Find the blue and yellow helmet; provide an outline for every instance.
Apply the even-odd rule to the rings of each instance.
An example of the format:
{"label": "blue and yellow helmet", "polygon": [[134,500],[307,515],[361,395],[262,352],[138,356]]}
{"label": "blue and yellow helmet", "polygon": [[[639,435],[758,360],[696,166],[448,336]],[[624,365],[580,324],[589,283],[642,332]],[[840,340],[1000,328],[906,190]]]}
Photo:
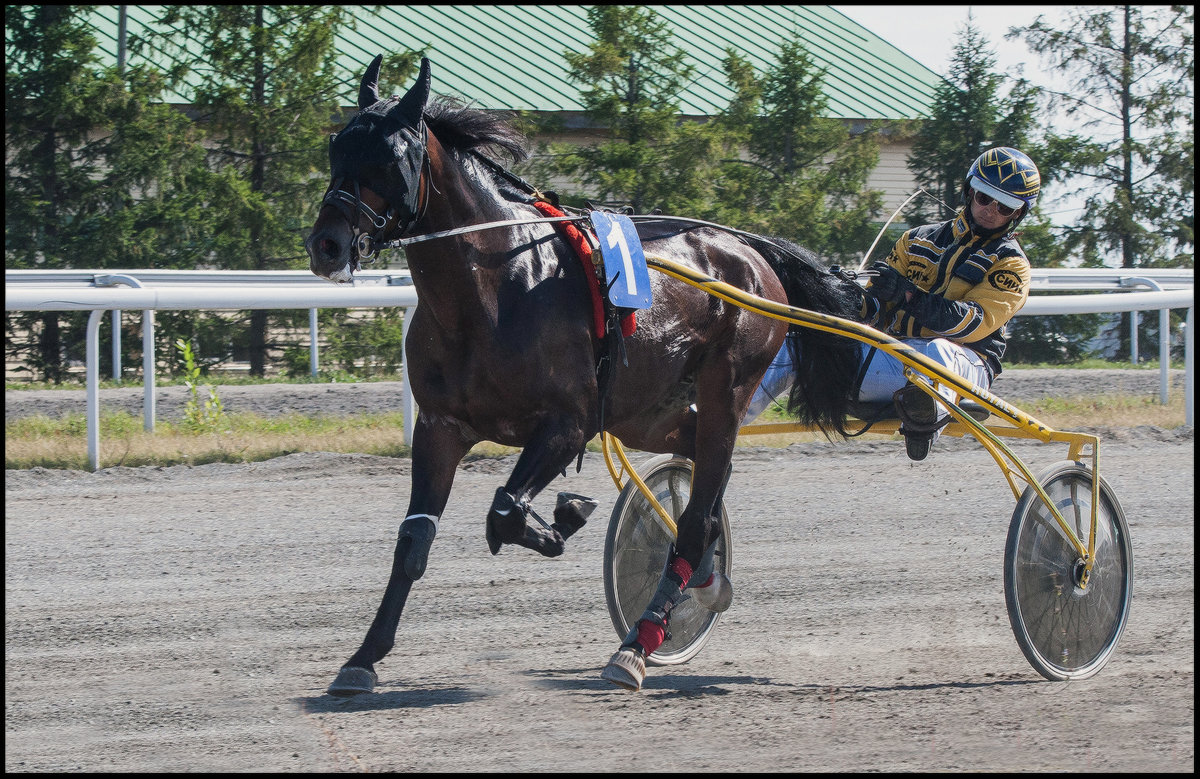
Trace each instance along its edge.
{"label": "blue and yellow helmet", "polygon": [[1029,212],[1037,201],[1040,191],[1041,178],[1039,170],[1030,157],[1018,150],[1010,147],[995,147],[984,152],[972,163],[964,182],[964,201],[968,202],[972,189],[990,196],[1002,204],[1014,209],[1021,209],[1017,221]]}

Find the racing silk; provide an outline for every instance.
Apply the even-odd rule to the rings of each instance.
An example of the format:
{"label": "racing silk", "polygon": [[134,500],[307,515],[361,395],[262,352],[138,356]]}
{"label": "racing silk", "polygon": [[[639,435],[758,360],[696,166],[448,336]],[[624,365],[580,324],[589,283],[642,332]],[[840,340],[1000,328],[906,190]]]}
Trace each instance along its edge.
{"label": "racing silk", "polygon": [[907,306],[883,303],[866,295],[860,313],[865,323],[899,338],[944,338],[972,349],[983,356],[993,379],[1001,372],[1000,362],[1006,350],[1005,326],[1027,300],[1031,277],[1030,265],[1021,247],[1011,232],[989,237],[974,235],[961,209],[953,220],[914,228],[901,235],[886,261],[920,289],[933,294],[917,296]]}

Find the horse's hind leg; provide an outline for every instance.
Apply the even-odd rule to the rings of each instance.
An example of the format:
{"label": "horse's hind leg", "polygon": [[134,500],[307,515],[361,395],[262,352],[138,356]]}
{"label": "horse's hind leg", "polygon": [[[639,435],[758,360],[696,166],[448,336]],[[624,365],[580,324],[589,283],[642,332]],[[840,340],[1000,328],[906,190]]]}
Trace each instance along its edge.
{"label": "horse's hind leg", "polygon": [[423,575],[429,550],[437,529],[437,523],[446,505],[458,464],[474,442],[464,440],[454,426],[429,421],[422,415],[415,426],[412,454],[412,483],[408,512],[400,527],[388,583],[381,604],[361,646],[342,667],[327,691],[332,695],[349,696],[372,691],[377,680],[374,665],[392,649],[400,617],[413,583]]}
{"label": "horse's hind leg", "polygon": [[[704,585],[708,577],[706,553],[719,532],[720,501],[730,474],[730,465],[741,412],[745,410],[745,403],[737,403],[730,390],[732,379],[725,364],[710,365],[702,381],[697,382],[697,408],[703,411],[696,415],[694,471],[689,501],[680,515],[676,542],[668,556],[667,563],[657,588],[643,614],[634,625],[602,673],[602,678],[620,686],[637,691],[645,678],[645,658],[654,653],[665,641],[672,610],[689,597],[684,594],[685,589]],[[723,610],[730,604],[731,590],[711,593],[712,605]]]}
{"label": "horse's hind leg", "polygon": [[545,556],[554,557],[562,554],[566,540],[583,526],[597,503],[589,498],[571,493],[560,493],[554,513],[554,524],[547,523],[530,507],[529,502],[561,472],[585,445],[585,433],[570,419],[557,418],[542,425],[532,439],[524,448],[512,473],[504,486],[498,489],[486,520],[486,536],[491,554],[497,554],[504,543],[513,543],[533,549]]}

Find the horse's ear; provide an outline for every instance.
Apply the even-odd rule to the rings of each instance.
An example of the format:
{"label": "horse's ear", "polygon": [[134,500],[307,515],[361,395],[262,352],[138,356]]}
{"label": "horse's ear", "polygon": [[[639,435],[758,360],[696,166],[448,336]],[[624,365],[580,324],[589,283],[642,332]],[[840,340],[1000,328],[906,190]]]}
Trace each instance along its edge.
{"label": "horse's ear", "polygon": [[398,103],[389,113],[390,116],[412,127],[416,127],[421,120],[425,106],[429,98],[431,81],[431,68],[428,58],[422,58],[420,71],[416,82]]}
{"label": "horse's ear", "polygon": [[368,67],[362,78],[358,98],[358,105],[360,109],[365,109],[379,101],[378,84],[382,55],[377,55]]}

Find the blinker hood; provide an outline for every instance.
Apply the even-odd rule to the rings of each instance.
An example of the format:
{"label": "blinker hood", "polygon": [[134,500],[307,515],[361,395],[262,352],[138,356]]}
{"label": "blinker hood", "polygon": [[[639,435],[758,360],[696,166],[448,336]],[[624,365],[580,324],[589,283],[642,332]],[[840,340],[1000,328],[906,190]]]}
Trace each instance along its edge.
{"label": "blinker hood", "polygon": [[399,225],[407,229],[419,216],[419,194],[422,171],[426,164],[426,129],[422,116],[430,93],[431,72],[428,58],[422,58],[421,70],[416,82],[403,97],[379,101],[377,86],[382,55],[374,59],[363,76],[359,94],[359,111],[341,132],[330,140],[330,169],[334,180],[351,180],[375,190],[399,216]]}

